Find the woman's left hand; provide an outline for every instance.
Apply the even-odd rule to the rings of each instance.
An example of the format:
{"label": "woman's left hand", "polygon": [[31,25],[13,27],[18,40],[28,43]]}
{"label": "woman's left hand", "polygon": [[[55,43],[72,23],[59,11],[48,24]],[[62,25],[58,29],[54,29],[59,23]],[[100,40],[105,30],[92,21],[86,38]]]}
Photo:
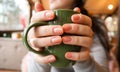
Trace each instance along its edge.
{"label": "woman's left hand", "polygon": [[[62,37],[63,41],[64,44],[68,44],[73,45],[81,46],[81,51],[79,52],[67,52],[65,55],[66,58],[70,60],[79,61],[84,61],[90,58],[90,50],[93,40],[93,34],[94,34],[91,27],[92,26],[92,22],[91,18],[85,15],[81,14],[74,14],[71,18],[73,22],[73,24],[64,24],[63,27],[64,32],[67,33],[73,34],[77,34],[77,36],[66,36]],[[75,8],[74,10],[79,11],[81,10],[79,8]]]}

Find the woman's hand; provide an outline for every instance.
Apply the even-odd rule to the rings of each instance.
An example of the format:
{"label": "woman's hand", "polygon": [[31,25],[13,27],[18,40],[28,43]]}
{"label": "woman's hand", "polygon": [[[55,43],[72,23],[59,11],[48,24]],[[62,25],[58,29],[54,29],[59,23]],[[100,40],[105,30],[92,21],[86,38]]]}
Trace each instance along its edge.
{"label": "woman's hand", "polygon": [[[79,52],[67,52],[65,55],[66,58],[70,60],[78,61],[82,61],[87,60],[90,56],[89,52],[90,54],[90,50],[93,40],[93,32],[91,28],[92,24],[92,23],[91,19],[87,16],[82,14],[74,14],[71,18],[74,23],[72,24],[65,24],[63,25],[63,29],[65,33],[76,34],[80,36],[66,36],[62,37],[63,43],[66,44],[81,46],[81,51]],[[76,8],[73,10],[80,11],[79,8]]]}
{"label": "woman's hand", "polygon": [[[32,44],[32,48],[33,48],[37,51],[42,51],[45,46],[50,46],[60,44],[62,42],[62,38],[58,35],[62,35],[63,34],[63,30],[61,26],[57,25],[53,26],[43,26],[32,28],[29,33],[28,37],[30,41],[31,46]],[[36,2],[35,5],[35,9],[37,12],[32,16],[31,20],[31,24],[35,22],[44,21],[48,21],[54,19],[54,12],[51,10],[44,10],[42,6],[39,2]],[[52,62],[54,62],[56,60],[54,56],[52,55],[44,56],[44,57],[40,55],[36,54],[35,53],[34,58],[35,60],[40,63],[44,63],[46,64]],[[48,37],[43,37],[45,36],[50,36]]]}
{"label": "woman's hand", "polygon": [[[30,42],[33,48],[38,51],[42,51],[45,46],[50,46],[60,44],[62,42],[66,44],[82,46],[82,48],[80,52],[67,52],[65,55],[66,58],[68,59],[77,61],[78,60],[82,61],[88,59],[89,57],[89,52],[92,44],[92,40],[93,32],[91,28],[92,24],[91,19],[89,17],[82,14],[76,14],[71,17],[71,18],[74,23],[70,24],[65,24],[62,26],[58,25],[46,26],[42,26],[31,29],[30,33],[29,31]],[[54,19],[54,15],[55,16],[53,11],[49,10],[44,10],[42,6],[38,1],[36,4],[35,2],[35,8],[37,12],[38,13],[34,14],[31,20],[31,24],[35,22],[44,21],[48,21]],[[47,63],[45,64],[50,63],[56,61],[56,59],[53,55],[43,56],[45,57],[35,54],[35,60],[41,63]],[[65,31],[65,33],[76,34],[80,36],[67,36],[61,37],[60,34],[61,36]],[[77,8],[73,9],[76,11],[80,11],[81,10]],[[46,36],[48,37],[43,37]]]}

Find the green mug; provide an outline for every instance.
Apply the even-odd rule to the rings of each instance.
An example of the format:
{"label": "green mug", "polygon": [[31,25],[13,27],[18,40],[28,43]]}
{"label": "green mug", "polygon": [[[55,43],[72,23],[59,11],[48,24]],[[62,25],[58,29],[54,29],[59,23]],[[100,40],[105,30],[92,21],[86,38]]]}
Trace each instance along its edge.
{"label": "green mug", "polygon": [[[59,10],[54,10],[56,17],[55,15],[55,19],[48,21],[44,22],[40,22],[29,25],[24,31],[23,34],[23,42],[26,47],[31,51],[38,54],[45,56],[51,54],[53,54],[56,58],[57,60],[54,62],[49,64],[51,65],[58,68],[63,68],[71,66],[76,62],[74,61],[72,61],[65,58],[65,53],[68,52],[79,52],[80,50],[80,46],[70,45],[69,45],[62,43],[58,45],[51,46],[45,47],[44,51],[39,52],[39,51],[34,50],[29,44],[27,40],[27,36],[30,29],[33,27],[41,26],[46,25],[58,25],[58,24],[62,26],[63,24],[68,23],[72,23],[71,18],[71,17],[73,14],[77,14],[79,13],[69,9],[57,9]],[[70,35],[72,34],[64,34],[60,36]]]}

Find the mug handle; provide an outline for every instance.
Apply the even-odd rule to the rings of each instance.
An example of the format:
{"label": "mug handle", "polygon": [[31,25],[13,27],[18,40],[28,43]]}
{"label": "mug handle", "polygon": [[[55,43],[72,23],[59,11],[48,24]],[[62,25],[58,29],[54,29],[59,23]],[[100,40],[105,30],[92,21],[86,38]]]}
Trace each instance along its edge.
{"label": "mug handle", "polygon": [[42,51],[41,52],[39,51],[34,50],[29,44],[27,38],[28,33],[31,28],[34,27],[46,25],[48,25],[48,22],[37,22],[39,23],[34,23],[29,25],[29,27],[28,25],[26,29],[25,27],[25,31],[24,29],[22,40],[24,45],[31,51],[35,53],[40,54],[44,56],[50,54],[49,52],[46,48]]}

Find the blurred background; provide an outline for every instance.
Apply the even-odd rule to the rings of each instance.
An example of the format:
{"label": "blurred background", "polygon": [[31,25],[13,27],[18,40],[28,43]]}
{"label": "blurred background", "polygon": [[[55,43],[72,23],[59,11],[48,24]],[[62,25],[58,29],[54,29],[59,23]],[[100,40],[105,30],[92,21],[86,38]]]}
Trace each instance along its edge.
{"label": "blurred background", "polygon": [[[36,0],[0,0],[0,72],[5,72],[9,71],[14,72],[20,72],[21,65],[22,59],[24,56],[28,51],[24,46],[21,39],[22,37],[22,33],[25,27],[29,24],[30,20],[30,19],[32,15],[35,11],[34,10],[34,1]],[[116,57],[115,59],[115,64],[118,69],[119,67],[119,58],[116,58],[119,56],[118,52],[116,52],[120,49],[118,49],[119,33],[119,27],[120,19],[119,21],[120,13],[119,6],[120,8],[119,0],[86,0],[85,3],[84,7],[88,10],[88,12],[91,16],[95,16],[101,18],[104,22],[108,30],[109,40],[113,47],[111,50],[111,53],[112,51],[114,57]],[[42,0],[44,4],[45,9],[49,9],[49,5],[47,1],[48,0]],[[117,55],[117,57],[115,56]],[[113,72],[112,70],[111,72]]]}

